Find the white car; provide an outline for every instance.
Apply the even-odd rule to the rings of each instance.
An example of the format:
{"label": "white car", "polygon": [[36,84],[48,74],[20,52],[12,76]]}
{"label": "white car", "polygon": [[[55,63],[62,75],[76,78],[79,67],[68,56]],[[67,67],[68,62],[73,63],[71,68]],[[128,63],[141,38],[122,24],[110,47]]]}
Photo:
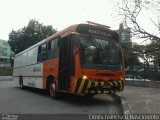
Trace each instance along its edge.
{"label": "white car", "polygon": [[128,81],[130,80],[141,81],[147,81],[140,76],[128,75],[126,75],[125,80],[129,80]]}

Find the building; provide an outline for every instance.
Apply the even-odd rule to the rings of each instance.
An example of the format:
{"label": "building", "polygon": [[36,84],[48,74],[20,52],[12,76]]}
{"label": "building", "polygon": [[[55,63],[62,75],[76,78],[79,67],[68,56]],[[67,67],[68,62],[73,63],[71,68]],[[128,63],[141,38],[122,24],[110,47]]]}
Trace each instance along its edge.
{"label": "building", "polygon": [[131,43],[131,32],[130,28],[126,27],[125,29],[124,26],[122,23],[119,25],[119,30],[118,31],[120,38],[120,42],[127,43]]}
{"label": "building", "polygon": [[11,66],[10,63],[10,59],[11,49],[8,43],[9,42],[5,40],[1,40],[0,38],[0,68],[6,67],[10,67]]}

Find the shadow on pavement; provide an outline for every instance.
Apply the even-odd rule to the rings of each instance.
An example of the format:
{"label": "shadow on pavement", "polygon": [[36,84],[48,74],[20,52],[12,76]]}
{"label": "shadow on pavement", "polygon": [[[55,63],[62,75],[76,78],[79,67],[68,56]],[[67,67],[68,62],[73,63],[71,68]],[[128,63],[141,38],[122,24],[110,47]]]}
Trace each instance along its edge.
{"label": "shadow on pavement", "polygon": [[[82,95],[65,94],[64,94],[63,94],[62,98],[61,98],[57,100],[53,99],[54,102],[54,100],[57,101],[62,101],[66,103],[73,104],[80,106],[88,106],[99,105],[103,105],[106,104],[104,105],[116,104],[114,103],[120,104],[118,100],[112,96],[107,94],[95,95],[94,97],[90,98],[87,97]],[[35,88],[25,87],[24,91],[31,92],[35,94],[39,94],[38,95],[47,97],[51,99],[49,93],[48,93],[44,90],[39,89]],[[18,87],[15,87],[20,90],[22,90]]]}

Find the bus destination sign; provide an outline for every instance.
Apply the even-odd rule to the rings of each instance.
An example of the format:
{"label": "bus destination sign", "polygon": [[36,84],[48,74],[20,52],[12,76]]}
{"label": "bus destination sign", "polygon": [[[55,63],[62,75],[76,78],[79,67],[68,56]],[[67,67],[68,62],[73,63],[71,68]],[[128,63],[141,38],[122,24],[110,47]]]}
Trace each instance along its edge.
{"label": "bus destination sign", "polygon": [[112,37],[112,34],[104,32],[97,30],[92,29],[88,29],[88,31],[89,33],[101,36],[110,37]]}
{"label": "bus destination sign", "polygon": [[107,29],[95,26],[86,24],[80,24],[77,29],[77,32],[86,34],[90,34],[99,36],[106,37],[113,39],[117,41],[119,41],[119,38],[118,33],[109,29]]}

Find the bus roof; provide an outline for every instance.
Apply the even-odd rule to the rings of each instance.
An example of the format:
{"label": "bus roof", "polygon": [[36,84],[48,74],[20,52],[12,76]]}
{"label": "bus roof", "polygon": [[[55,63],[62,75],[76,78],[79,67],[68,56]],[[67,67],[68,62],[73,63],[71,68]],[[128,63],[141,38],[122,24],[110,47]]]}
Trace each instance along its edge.
{"label": "bus roof", "polygon": [[57,37],[61,37],[62,38],[72,33],[76,33],[89,34],[100,36],[107,37],[109,37],[116,40],[119,40],[118,33],[115,31],[111,30],[107,28],[108,29],[101,27],[103,26],[99,26],[96,24],[97,25],[89,24],[74,24],[76,25],[72,25],[68,27],[61,31],[57,32],[43,40],[28,48],[21,52],[16,55],[17,56],[33,48],[53,39]]}

